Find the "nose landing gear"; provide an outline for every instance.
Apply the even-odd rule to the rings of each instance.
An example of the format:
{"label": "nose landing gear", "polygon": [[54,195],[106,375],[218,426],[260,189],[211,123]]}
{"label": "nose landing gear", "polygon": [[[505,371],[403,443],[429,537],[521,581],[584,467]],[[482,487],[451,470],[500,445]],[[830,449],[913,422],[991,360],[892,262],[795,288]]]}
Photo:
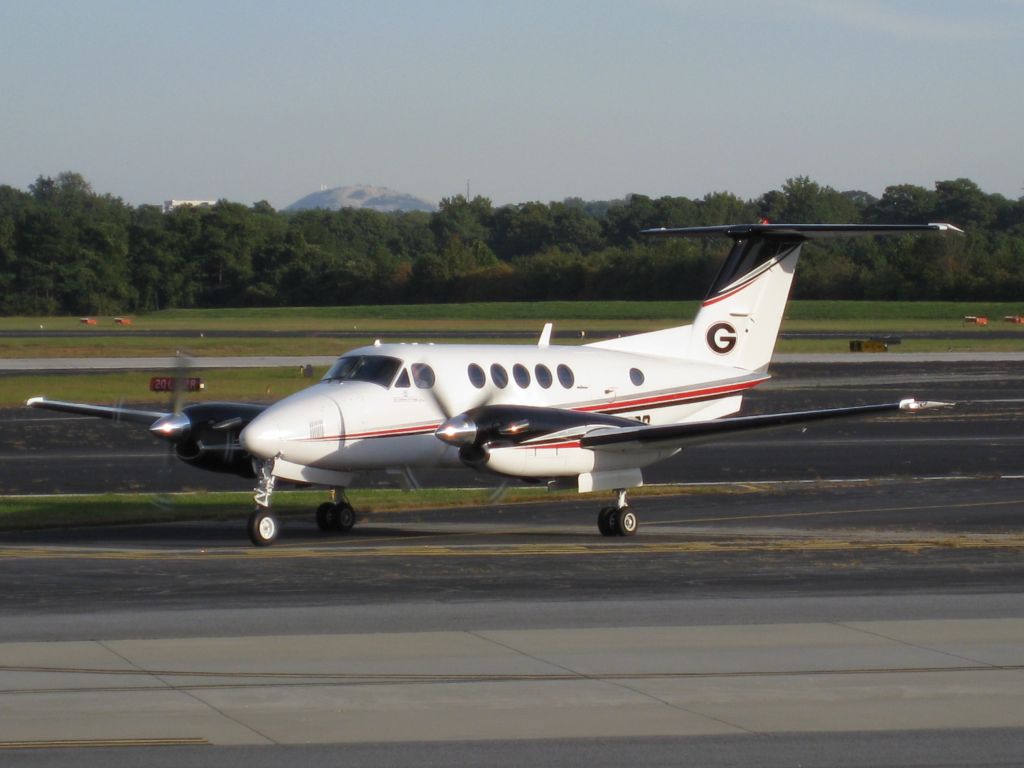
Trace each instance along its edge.
{"label": "nose landing gear", "polygon": [[255,509],[250,516],[248,522],[248,531],[251,542],[257,546],[269,546],[276,540],[279,530],[279,525],[277,519],[271,511],[270,505],[276,479],[273,473],[274,459],[259,462],[257,468],[257,483],[254,493]]}

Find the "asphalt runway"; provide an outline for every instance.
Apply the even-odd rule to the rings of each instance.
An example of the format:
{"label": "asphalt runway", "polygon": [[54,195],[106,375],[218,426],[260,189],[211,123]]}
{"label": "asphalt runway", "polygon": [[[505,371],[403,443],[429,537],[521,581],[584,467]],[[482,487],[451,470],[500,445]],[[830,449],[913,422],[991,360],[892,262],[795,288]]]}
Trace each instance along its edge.
{"label": "asphalt runway", "polygon": [[[321,535],[307,515],[287,518],[278,545],[262,550],[245,545],[243,521],[166,524],[0,534],[0,746],[5,765],[278,765],[290,759],[313,765],[623,765],[1019,765],[1024,749],[1024,478],[1021,471],[1020,362],[1006,364],[783,366],[749,405],[758,412],[890,400],[905,396],[959,401],[957,409],[788,432],[688,451],[659,470],[667,478],[695,483],[681,494],[634,497],[642,527],[635,539],[607,540],[595,533],[597,499],[390,514],[365,512],[350,537]],[[139,484],[148,470],[135,468],[147,442],[128,443],[130,428],[97,422],[37,422],[31,411],[0,415],[5,483],[36,486],[32,473],[55,460],[62,483],[79,460],[94,482]],[[83,442],[106,456],[81,459]]]}

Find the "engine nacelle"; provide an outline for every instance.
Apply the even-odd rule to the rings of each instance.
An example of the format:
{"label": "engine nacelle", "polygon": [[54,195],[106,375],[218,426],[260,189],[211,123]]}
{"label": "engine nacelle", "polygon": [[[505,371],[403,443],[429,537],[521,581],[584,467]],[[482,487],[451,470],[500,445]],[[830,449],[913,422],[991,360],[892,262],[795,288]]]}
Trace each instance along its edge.
{"label": "engine nacelle", "polygon": [[238,438],[242,429],[266,407],[255,404],[223,403],[212,402],[188,406],[181,412],[187,419],[186,425],[181,431],[181,435],[174,443],[175,454],[183,462],[204,470],[237,475],[248,478],[254,477],[251,456],[241,448]]}
{"label": "engine nacelle", "polygon": [[251,456],[239,447],[237,440],[237,432],[233,435],[223,435],[231,440],[228,444],[223,442],[210,444],[201,441],[187,440],[177,443],[174,448],[176,457],[185,463],[209,471],[238,475],[247,478],[255,478]]}
{"label": "engine nacelle", "polygon": [[484,447],[478,459],[470,465],[503,475],[527,479],[543,479],[563,477],[575,477],[583,474],[640,468],[678,453],[680,449],[675,447],[658,450],[645,450],[632,452],[610,451],[597,451],[580,447],[569,442],[564,444],[532,446],[528,445]]}

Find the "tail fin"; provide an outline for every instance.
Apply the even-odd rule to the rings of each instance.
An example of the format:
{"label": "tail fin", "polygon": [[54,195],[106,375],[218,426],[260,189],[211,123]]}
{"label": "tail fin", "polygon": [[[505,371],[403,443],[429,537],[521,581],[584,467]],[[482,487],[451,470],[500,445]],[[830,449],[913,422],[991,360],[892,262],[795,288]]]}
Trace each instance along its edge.
{"label": "tail fin", "polygon": [[716,363],[751,371],[766,369],[772,355],[803,243],[803,238],[783,235],[767,236],[754,234],[734,238],[734,244],[719,273],[695,317],[685,357],[696,361]]}
{"label": "tail fin", "polygon": [[802,246],[805,240],[855,236],[933,232],[963,232],[950,224],[900,225],[838,225],[824,224],[802,225],[757,224],[690,228],[645,230],[643,234],[658,237],[700,237],[725,236],[733,239],[733,246],[692,325],[598,343],[593,345],[627,351],[656,353],[702,362],[709,362],[750,371],[764,371],[771,359]]}

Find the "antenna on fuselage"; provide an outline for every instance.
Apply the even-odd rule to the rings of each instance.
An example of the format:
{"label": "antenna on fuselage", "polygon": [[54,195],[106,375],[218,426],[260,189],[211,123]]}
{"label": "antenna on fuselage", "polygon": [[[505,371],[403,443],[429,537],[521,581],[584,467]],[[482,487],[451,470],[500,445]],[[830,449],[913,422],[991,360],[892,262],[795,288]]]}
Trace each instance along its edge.
{"label": "antenna on fuselage", "polygon": [[544,327],[538,341],[537,346],[541,348],[547,348],[550,344],[553,326],[553,323],[549,322],[544,325]]}

